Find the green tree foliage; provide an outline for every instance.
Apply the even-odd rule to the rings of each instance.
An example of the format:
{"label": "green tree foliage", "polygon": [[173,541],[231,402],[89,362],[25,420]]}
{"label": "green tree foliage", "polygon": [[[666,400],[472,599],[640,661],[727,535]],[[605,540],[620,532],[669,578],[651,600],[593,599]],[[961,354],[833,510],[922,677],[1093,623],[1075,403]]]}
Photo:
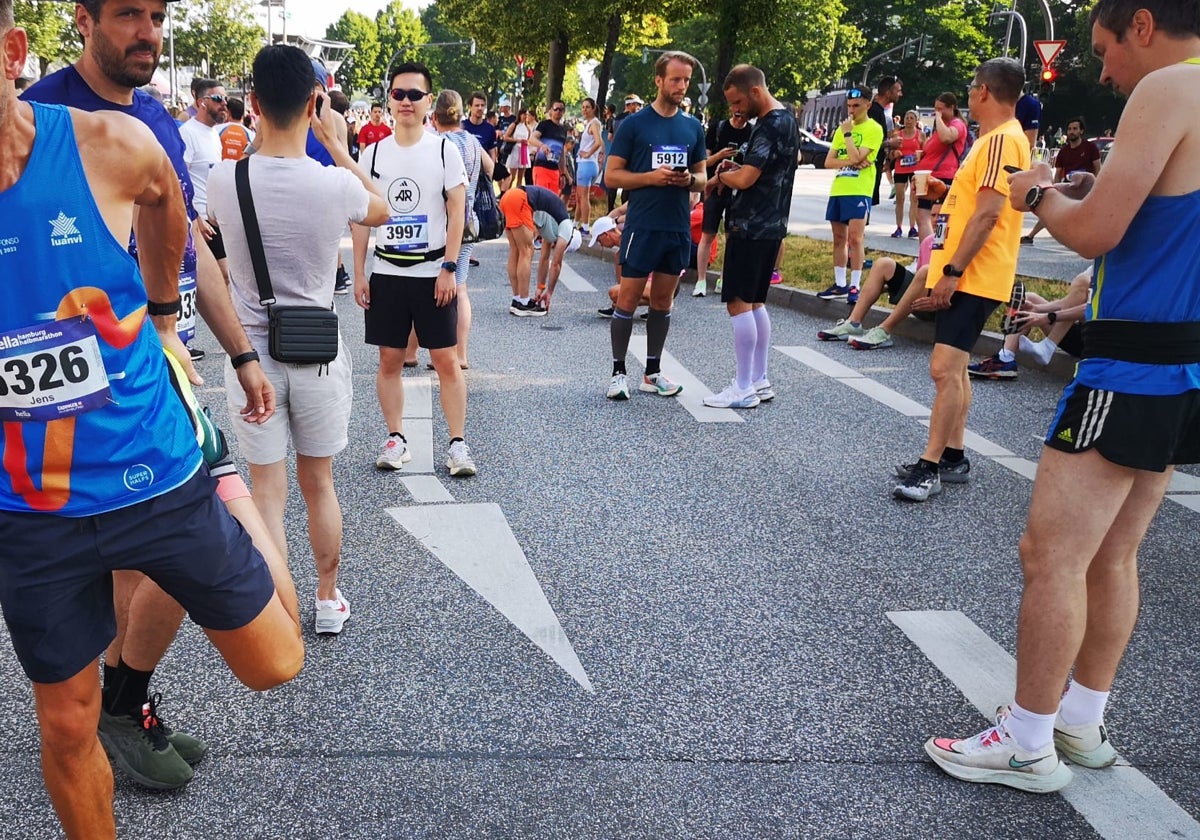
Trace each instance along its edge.
{"label": "green tree foliage", "polygon": [[[467,44],[428,48],[422,51],[423,60],[434,72],[435,88],[447,88],[457,90],[464,98],[464,105],[468,105],[471,93],[477,90],[483,91],[487,97],[489,108],[495,108],[502,94],[511,97],[516,80],[516,63],[512,55],[502,53],[493,47],[478,42],[476,52],[473,56]],[[445,20],[443,8],[436,2],[422,9],[420,16],[432,43],[450,43],[469,40],[473,36]]]}
{"label": "green tree foliage", "polygon": [[72,62],[78,57],[82,46],[73,22],[72,7],[56,0],[27,0],[14,5],[15,24],[25,29],[29,40],[29,50],[38,59],[40,74],[44,76],[52,63],[57,61]]}
{"label": "green tree foliage", "polygon": [[260,25],[246,21],[253,21],[253,8],[249,0],[185,0],[174,5],[173,16],[175,27],[174,46],[177,65],[196,67],[214,79],[225,80],[243,76],[251,65],[254,57],[265,41],[266,34]]}
{"label": "green tree foliage", "polygon": [[348,91],[366,91],[380,83],[381,75],[378,71],[381,48],[378,25],[372,19],[360,13],[349,10],[326,29],[326,38],[354,44],[356,48],[349,53],[336,73],[336,80]]}
{"label": "green tree foliage", "polygon": [[419,61],[428,64],[429,56],[426,51],[421,50],[416,46],[432,41],[420,18],[416,12],[404,6],[402,0],[393,0],[377,14],[375,21],[378,32],[380,51],[374,72],[375,78],[383,79],[390,67],[397,63],[408,61]]}

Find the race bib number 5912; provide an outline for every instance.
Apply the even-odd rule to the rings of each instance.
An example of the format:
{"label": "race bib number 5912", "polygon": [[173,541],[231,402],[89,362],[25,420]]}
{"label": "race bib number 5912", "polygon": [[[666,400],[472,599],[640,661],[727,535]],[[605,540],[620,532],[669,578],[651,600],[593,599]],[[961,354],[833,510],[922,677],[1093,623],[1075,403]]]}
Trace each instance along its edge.
{"label": "race bib number 5912", "polygon": [[54,322],[0,334],[0,420],[45,422],[90,411],[109,403],[111,395],[107,374],[101,357],[95,329],[91,321],[55,321]]}
{"label": "race bib number 5912", "polygon": [[674,145],[653,146],[652,152],[651,165],[654,170],[664,166],[676,168],[682,167],[686,168],[688,164],[688,155],[687,150],[684,146]]}

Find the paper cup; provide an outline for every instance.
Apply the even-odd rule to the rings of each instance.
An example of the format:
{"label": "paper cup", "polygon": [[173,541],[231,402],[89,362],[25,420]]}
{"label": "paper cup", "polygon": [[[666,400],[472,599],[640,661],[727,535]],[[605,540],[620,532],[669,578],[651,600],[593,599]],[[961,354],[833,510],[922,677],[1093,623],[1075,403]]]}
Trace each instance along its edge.
{"label": "paper cup", "polygon": [[928,179],[932,174],[932,170],[916,170],[913,174],[915,185],[915,191],[917,196],[925,196],[927,192]]}

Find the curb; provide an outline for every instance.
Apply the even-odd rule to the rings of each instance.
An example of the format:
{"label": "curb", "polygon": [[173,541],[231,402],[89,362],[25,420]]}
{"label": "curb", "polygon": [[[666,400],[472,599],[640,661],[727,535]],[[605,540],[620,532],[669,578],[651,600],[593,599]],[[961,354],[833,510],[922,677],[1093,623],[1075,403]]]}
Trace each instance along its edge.
{"label": "curb", "polygon": [[[834,322],[849,313],[845,301],[828,301],[818,298],[813,291],[778,285],[769,288],[767,303]],[[909,317],[898,326],[894,335],[930,345],[934,344],[934,328],[932,323]],[[1057,349],[1049,364],[1039,368],[1051,375],[1064,380],[1071,380],[1075,376],[1076,359]],[[984,356],[995,355],[1003,347],[1003,335],[989,331],[982,334],[972,349],[974,354]],[[866,328],[878,325],[890,314],[890,310],[873,305],[864,322]],[[612,249],[583,247],[578,252],[612,263],[616,257]],[[695,284],[696,272],[690,269],[681,277],[681,282]],[[714,283],[719,274],[709,270],[708,275]]]}

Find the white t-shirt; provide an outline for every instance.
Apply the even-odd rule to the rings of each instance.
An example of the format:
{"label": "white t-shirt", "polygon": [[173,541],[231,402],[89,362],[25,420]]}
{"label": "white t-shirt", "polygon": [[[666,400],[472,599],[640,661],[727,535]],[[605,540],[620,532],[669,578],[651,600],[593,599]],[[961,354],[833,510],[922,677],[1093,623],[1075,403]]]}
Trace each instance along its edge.
{"label": "white t-shirt", "polygon": [[194,186],[194,198],[193,205],[197,213],[202,216],[206,215],[207,199],[207,185],[211,169],[222,160],[220,137],[215,127],[210,127],[193,118],[185,122],[179,129],[185,145],[184,160]]}
{"label": "white t-shirt", "polygon": [[[440,135],[423,132],[418,143],[411,146],[399,146],[395,134],[360,151],[360,168],[368,172],[388,202],[390,217],[386,223],[374,229],[376,249],[385,249],[398,254],[418,254],[444,248],[447,243],[447,214],[443,192],[469,183],[462,158],[454,144]],[[437,277],[442,259],[398,266],[376,256],[371,271],[377,274],[406,277]]]}
{"label": "white t-shirt", "polygon": [[[369,210],[369,192],[354,174],[340,167],[325,167],[310,158],[274,158],[259,153],[248,158],[250,186],[277,305],[299,305],[332,306],[338,253],[347,221],[361,222]],[[229,260],[231,296],[240,321],[258,350],[258,340],[266,337],[268,316],[260,297],[247,243],[235,186],[235,161],[221,161],[209,178],[209,214],[221,228]]]}

